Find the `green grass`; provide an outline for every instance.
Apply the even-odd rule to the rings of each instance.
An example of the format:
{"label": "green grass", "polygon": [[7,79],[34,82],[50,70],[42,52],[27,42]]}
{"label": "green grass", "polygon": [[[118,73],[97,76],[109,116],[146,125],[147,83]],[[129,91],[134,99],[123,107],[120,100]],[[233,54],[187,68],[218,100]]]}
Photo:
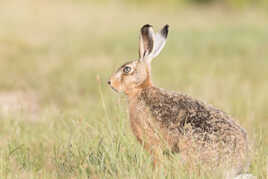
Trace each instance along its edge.
{"label": "green grass", "polygon": [[248,132],[253,148],[253,154],[250,172],[262,179],[267,177],[268,143],[268,115],[267,111],[268,101],[268,50],[268,27],[267,22],[268,14],[258,9],[240,10],[236,11],[217,7],[190,7],[186,9],[170,7],[149,6],[145,8],[120,4],[94,4],[87,2],[55,1],[5,1],[0,3],[0,109],[6,103],[1,98],[2,93],[10,93],[15,95],[18,93],[33,94],[35,100],[24,98],[29,103],[35,101],[37,108],[34,114],[26,110],[14,110],[7,114],[0,113],[0,178],[139,178],[214,178],[216,174],[212,174],[205,171],[189,171],[180,165],[179,156],[175,155],[173,160],[164,160],[165,168],[153,171],[150,157],[137,142],[130,129],[124,95],[115,94],[106,84],[107,79],[122,63],[137,58],[139,28],[146,23],[151,23],[158,29],[166,23],[170,24],[170,32],[166,46],[161,54],[153,63],[153,82],[160,87],[183,92],[212,104],[231,114]]}

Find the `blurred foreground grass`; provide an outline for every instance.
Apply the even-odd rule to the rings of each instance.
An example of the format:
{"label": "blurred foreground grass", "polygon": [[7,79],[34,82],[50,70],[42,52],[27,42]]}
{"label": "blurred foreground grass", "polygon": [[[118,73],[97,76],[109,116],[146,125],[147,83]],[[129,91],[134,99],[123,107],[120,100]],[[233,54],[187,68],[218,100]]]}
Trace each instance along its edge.
{"label": "blurred foreground grass", "polygon": [[196,173],[185,170],[177,165],[179,159],[163,161],[166,165],[167,169],[152,170],[150,157],[137,142],[130,129],[126,109],[126,101],[124,97],[113,93],[106,84],[109,75],[121,64],[137,57],[139,27],[146,23],[154,24],[156,29],[167,23],[171,26],[167,44],[161,55],[153,63],[153,82],[160,87],[183,92],[212,104],[229,113],[247,129],[254,151],[250,172],[262,179],[267,177],[268,143],[268,81],[268,35],[267,12],[257,9],[240,10],[236,11],[218,7],[192,7],[176,9],[171,7],[154,6],[145,8],[120,4],[95,4],[82,2],[56,1],[7,1],[1,2],[0,11],[0,147],[0,178],[151,178],[172,178],[214,178],[215,176],[201,171],[201,177]]}

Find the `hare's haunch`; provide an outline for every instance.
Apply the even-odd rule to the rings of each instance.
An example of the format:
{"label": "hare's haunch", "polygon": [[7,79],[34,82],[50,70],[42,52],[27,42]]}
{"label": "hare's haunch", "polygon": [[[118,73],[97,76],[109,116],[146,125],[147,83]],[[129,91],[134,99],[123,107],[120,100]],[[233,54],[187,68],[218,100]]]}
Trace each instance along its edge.
{"label": "hare's haunch", "polygon": [[111,77],[108,83],[116,92],[124,92],[128,97],[129,112],[132,130],[140,143],[144,146],[147,151],[153,155],[155,164],[159,161],[162,155],[163,151],[167,149],[173,152],[181,154],[183,162],[193,161],[202,162],[207,165],[217,167],[223,164],[227,164],[232,167],[233,175],[235,175],[242,171],[246,165],[248,149],[247,135],[246,131],[229,116],[225,113],[215,108],[200,101],[183,94],[168,91],[155,87],[151,81],[151,62],[153,58],[157,56],[165,45],[169,26],[165,25],[159,33],[154,33],[152,26],[147,24],[142,27],[140,32],[139,59],[127,63],[121,66]]}

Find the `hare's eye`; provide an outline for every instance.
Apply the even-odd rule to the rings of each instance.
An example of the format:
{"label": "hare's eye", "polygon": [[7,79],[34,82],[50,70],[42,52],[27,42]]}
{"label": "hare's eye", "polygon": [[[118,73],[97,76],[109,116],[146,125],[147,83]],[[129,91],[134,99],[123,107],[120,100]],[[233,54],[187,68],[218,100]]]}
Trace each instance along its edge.
{"label": "hare's eye", "polygon": [[128,73],[131,71],[131,67],[127,66],[123,68],[123,72],[127,74]]}

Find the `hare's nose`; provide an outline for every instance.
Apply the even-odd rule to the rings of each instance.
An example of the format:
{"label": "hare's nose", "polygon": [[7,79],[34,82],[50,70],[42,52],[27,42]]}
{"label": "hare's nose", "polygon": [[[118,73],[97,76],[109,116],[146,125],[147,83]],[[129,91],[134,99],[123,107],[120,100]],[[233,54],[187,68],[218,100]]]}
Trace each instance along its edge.
{"label": "hare's nose", "polygon": [[109,86],[110,84],[111,86],[111,81],[110,80],[107,82]]}

